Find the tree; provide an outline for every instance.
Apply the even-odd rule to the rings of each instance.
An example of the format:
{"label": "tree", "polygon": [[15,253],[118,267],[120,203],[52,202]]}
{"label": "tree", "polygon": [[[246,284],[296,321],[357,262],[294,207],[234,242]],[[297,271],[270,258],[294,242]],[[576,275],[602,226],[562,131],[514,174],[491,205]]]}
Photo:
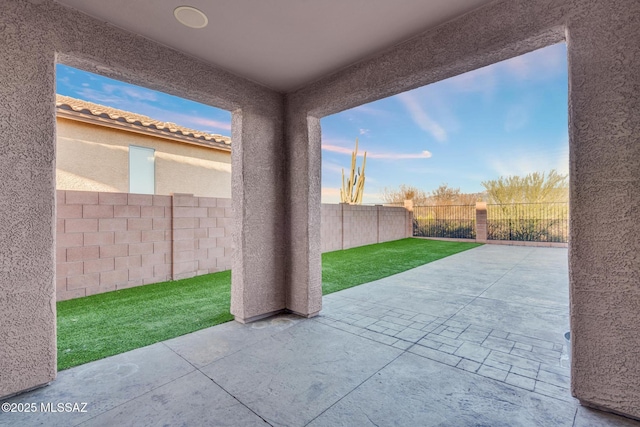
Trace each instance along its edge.
{"label": "tree", "polygon": [[566,229],[568,214],[568,176],[560,174],[553,170],[546,175],[538,172],[529,174],[523,177],[518,176],[500,177],[499,179],[482,182],[487,191],[488,201],[488,215],[490,220],[487,225],[490,238],[501,240],[545,241],[566,241],[563,235]]}
{"label": "tree", "polygon": [[405,200],[413,200],[415,206],[427,204],[426,203],[428,196],[425,191],[413,186],[403,184],[396,188],[389,188],[385,187],[382,191],[382,198],[386,203],[393,204],[403,204]]}
{"label": "tree", "polygon": [[555,170],[551,170],[548,174],[536,172],[527,175],[523,177],[519,176],[500,177],[496,180],[483,181],[482,184],[486,190],[489,204],[533,203],[562,202],[568,201],[568,175],[558,174]]}
{"label": "tree", "polygon": [[431,192],[429,197],[432,204],[439,205],[450,205],[455,204],[455,201],[459,198],[460,194],[460,188],[451,188],[446,183],[441,185]]}
{"label": "tree", "polygon": [[482,198],[480,194],[476,193],[462,193],[460,188],[453,188],[448,186],[448,184],[444,183],[430,193],[429,199],[429,203],[433,205],[473,205]]}

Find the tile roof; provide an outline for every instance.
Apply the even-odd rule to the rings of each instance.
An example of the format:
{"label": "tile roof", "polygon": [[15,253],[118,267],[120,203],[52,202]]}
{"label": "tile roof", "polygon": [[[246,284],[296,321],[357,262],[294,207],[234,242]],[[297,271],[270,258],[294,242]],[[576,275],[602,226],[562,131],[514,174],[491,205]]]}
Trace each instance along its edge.
{"label": "tile roof", "polygon": [[188,128],[169,122],[164,122],[142,115],[101,105],[70,97],[56,94],[56,111],[59,115],[70,118],[82,116],[108,122],[125,127],[134,127],[139,130],[146,130],[154,135],[164,134],[169,137],[181,139],[207,146],[230,149],[231,138],[216,134],[212,134]]}

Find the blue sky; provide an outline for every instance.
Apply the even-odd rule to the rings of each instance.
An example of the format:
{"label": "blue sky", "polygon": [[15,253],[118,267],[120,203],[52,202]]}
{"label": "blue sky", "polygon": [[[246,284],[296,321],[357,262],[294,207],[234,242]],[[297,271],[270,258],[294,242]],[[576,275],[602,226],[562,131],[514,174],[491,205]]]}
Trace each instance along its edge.
{"label": "blue sky", "polygon": [[[555,169],[562,173],[568,173],[567,74],[566,45],[562,43],[436,83],[333,115],[322,119],[323,164],[322,169],[323,203],[338,203],[342,167],[347,172],[350,165],[350,155],[357,137],[360,142],[360,154],[368,151],[364,203],[379,203],[382,189],[406,184],[430,191],[445,183],[466,192],[483,191],[482,181],[510,175],[521,175]],[[57,70],[57,91],[61,94],[146,115],[158,120],[169,121],[198,130],[230,136],[230,112],[58,65]]]}
{"label": "blue sky", "polygon": [[566,45],[562,43],[433,84],[327,117],[322,119],[323,141],[323,202],[338,202],[341,182],[341,168],[349,169],[351,151],[358,136],[360,151],[367,150],[367,158],[364,203],[380,202],[380,193],[384,187],[397,187],[402,184],[412,185],[429,192],[444,183],[466,192],[479,192],[483,190],[482,181],[510,175],[521,175],[555,169],[562,173],[568,173],[568,95]]}
{"label": "blue sky", "polygon": [[72,97],[123,110],[145,115],[157,120],[171,122],[200,131],[227,136],[231,135],[231,112],[145,88],[129,84],[58,64],[56,68],[56,90],[58,94]]}

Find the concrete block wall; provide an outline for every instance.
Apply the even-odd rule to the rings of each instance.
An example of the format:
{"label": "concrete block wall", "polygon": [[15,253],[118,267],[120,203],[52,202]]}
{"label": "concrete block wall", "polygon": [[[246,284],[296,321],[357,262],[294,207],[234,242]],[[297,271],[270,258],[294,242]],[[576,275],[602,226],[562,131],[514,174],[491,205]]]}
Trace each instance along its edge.
{"label": "concrete block wall", "polygon": [[230,199],[195,197],[189,194],[174,194],[172,199],[173,213],[173,239],[172,243],[173,251],[173,279],[177,280],[230,269],[233,246],[231,234],[232,208]]}
{"label": "concrete block wall", "polygon": [[377,207],[357,205],[343,205],[343,249],[347,249],[370,244],[378,243],[378,216]]}
{"label": "concrete block wall", "polygon": [[321,211],[321,232],[322,252],[346,249],[366,245],[401,239],[412,236],[412,213],[403,207],[369,206],[341,204],[322,204]]}
{"label": "concrete block wall", "polygon": [[343,231],[342,204],[322,204],[321,209],[321,249],[322,253],[343,249]]}
{"label": "concrete block wall", "polygon": [[379,220],[378,227],[378,238],[380,242],[395,240],[406,237],[411,237],[413,233],[412,226],[407,230],[407,224],[411,226],[412,224],[412,220],[411,212],[402,207],[384,207],[378,206],[378,216]]}
{"label": "concrete block wall", "polygon": [[185,194],[166,196],[97,192],[57,191],[56,257],[56,300],[63,300],[152,283],[185,278],[229,269],[231,264],[232,245],[230,224],[232,216],[230,199],[203,198]]}

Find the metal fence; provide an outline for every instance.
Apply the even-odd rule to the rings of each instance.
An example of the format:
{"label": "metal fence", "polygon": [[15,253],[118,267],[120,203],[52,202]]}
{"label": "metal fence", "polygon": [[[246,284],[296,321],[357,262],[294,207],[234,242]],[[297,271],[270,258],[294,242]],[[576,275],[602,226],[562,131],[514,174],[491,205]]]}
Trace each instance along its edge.
{"label": "metal fence", "polygon": [[476,239],[476,214],[475,205],[450,205],[448,206],[417,206],[413,208],[413,235],[421,237],[462,238]]}
{"label": "metal fence", "polygon": [[529,203],[497,205],[487,205],[487,239],[492,240],[501,240],[547,242],[568,242],[568,203]]}

